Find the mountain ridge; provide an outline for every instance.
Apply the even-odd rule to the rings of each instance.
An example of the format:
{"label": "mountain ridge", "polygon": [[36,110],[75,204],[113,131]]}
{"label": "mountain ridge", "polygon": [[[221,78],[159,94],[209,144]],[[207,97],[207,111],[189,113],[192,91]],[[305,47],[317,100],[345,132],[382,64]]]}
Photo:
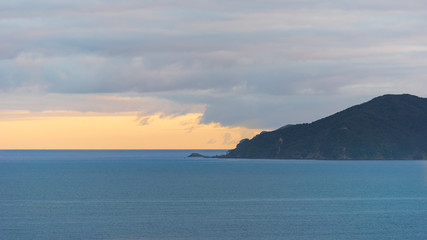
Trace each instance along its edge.
{"label": "mountain ridge", "polygon": [[376,159],[380,160],[393,159],[427,159],[427,99],[408,94],[393,95],[387,94],[373,99],[367,102],[350,107],[344,110],[313,122],[286,126],[270,132],[261,133],[250,140],[245,138],[232,150],[222,157],[233,158],[297,159],[328,159],[335,160]]}

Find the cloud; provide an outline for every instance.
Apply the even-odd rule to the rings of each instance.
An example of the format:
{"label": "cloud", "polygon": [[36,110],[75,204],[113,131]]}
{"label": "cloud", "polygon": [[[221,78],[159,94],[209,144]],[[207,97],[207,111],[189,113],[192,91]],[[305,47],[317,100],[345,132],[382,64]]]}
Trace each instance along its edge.
{"label": "cloud", "polygon": [[233,142],[232,139],[231,134],[229,133],[225,133],[223,137],[223,144],[225,145],[229,144]]}
{"label": "cloud", "polygon": [[[207,105],[202,121],[203,123],[220,122],[225,125],[234,126],[242,125],[254,128],[258,127],[266,129],[274,129],[288,124],[307,123],[327,116],[343,109],[349,106],[360,103],[360,96],[349,98],[335,97],[319,96],[315,97],[293,96],[284,97],[259,96],[255,97],[250,97],[236,98],[230,97],[211,100],[209,105]],[[368,100],[369,97],[366,97],[362,100]]]}
{"label": "cloud", "polygon": [[141,118],[139,121],[139,124],[143,126],[148,125],[149,125],[152,119],[149,117],[143,117],[145,118]]}
{"label": "cloud", "polygon": [[154,97],[147,97],[133,96],[130,94],[121,96],[105,94],[69,94],[47,93],[38,93],[36,92],[30,93],[26,90],[0,94],[0,107],[1,111],[26,111],[35,113],[52,112],[70,112],[110,114],[133,113],[141,119],[142,123],[149,123],[151,120],[143,121],[148,116],[157,114],[172,115],[184,115],[188,113],[199,113],[204,111],[205,106],[202,104],[182,104],[165,99]]}
{"label": "cloud", "polygon": [[290,123],[311,121],[343,108],[381,94],[407,92],[425,96],[427,91],[424,82],[426,76],[427,28],[425,18],[427,2],[419,0],[402,1],[390,0],[335,1],[296,0],[286,1],[271,0],[227,1],[222,0],[144,1],[129,0],[123,1],[31,1],[22,0],[0,2],[0,38],[0,102],[2,109],[38,111],[44,110],[109,112],[136,111],[142,116],[153,113],[180,114],[197,111],[204,112],[203,123],[218,122],[225,125],[273,128]]}

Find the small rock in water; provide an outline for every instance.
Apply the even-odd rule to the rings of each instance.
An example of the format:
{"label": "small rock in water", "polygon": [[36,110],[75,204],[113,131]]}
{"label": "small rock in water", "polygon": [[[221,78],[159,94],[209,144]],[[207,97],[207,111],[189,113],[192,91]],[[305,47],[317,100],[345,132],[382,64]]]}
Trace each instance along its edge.
{"label": "small rock in water", "polygon": [[189,157],[195,157],[203,158],[207,157],[203,155],[198,153],[193,153],[188,156]]}

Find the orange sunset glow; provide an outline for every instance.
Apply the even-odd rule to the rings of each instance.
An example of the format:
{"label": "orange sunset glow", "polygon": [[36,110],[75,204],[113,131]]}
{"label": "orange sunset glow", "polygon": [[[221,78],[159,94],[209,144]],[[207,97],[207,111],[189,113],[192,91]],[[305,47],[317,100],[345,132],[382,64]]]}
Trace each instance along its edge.
{"label": "orange sunset glow", "polygon": [[201,113],[195,113],[174,117],[163,117],[159,115],[136,117],[135,113],[116,115],[110,115],[67,113],[46,114],[37,116],[26,112],[7,113],[8,116],[12,115],[15,117],[0,119],[0,131],[3,135],[0,139],[0,146],[4,149],[166,149],[232,149],[243,138],[252,137],[261,130],[239,127],[224,127],[218,124],[200,124]]}

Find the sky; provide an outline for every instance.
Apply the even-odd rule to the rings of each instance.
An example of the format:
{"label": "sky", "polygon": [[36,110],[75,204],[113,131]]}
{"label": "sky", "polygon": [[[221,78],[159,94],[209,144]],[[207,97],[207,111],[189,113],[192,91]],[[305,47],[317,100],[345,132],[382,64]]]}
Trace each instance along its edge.
{"label": "sky", "polygon": [[264,130],[273,130],[288,124],[308,123],[383,94],[409,93],[422,97],[427,97],[427,1],[421,0],[338,0],[196,0],[16,0],[0,2],[0,149],[231,149],[243,138],[250,138]]}

